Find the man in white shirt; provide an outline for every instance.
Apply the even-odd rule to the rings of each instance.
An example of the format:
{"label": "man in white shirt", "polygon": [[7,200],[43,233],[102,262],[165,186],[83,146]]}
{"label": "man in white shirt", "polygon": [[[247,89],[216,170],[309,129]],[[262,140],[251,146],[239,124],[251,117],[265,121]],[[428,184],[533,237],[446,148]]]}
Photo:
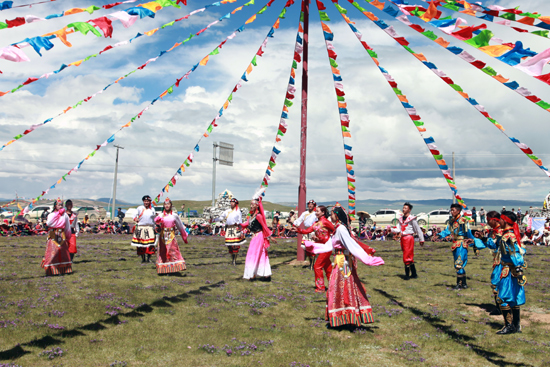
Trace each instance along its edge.
{"label": "man in white shirt", "polygon": [[[305,229],[309,228],[317,221],[317,217],[315,214],[316,203],[314,200],[310,200],[307,205],[308,210],[302,213],[297,220],[295,220],[293,224],[298,227],[303,223]],[[314,269],[313,268],[313,263],[314,255],[306,251],[306,256],[308,257],[310,265],[309,266],[310,270]],[[302,243],[305,241],[310,241],[312,234],[308,234],[302,235]]]}
{"label": "man in white shirt", "polygon": [[403,215],[398,218],[398,226],[392,228],[392,232],[397,233],[401,233],[401,238],[400,240],[403,253],[403,260],[405,267],[405,280],[409,280],[411,278],[418,278],[414,262],[414,232],[418,236],[420,245],[424,246],[424,237],[421,229],[416,220],[416,217],[411,214],[411,212],[413,205],[407,202],[403,206]]}
{"label": "man in white shirt", "polygon": [[225,243],[228,248],[228,250],[232,257],[232,263],[235,267],[241,243],[245,242],[245,236],[241,231],[239,226],[242,222],[242,213],[238,206],[239,202],[236,198],[232,198],[230,203],[231,208],[226,210],[218,217],[212,220],[214,222],[220,222],[225,220],[226,224],[225,229]]}
{"label": "man in white shirt", "polygon": [[156,253],[155,246],[156,237],[154,229],[156,213],[154,209],[151,205],[152,201],[150,195],[146,195],[142,197],[143,205],[137,208],[136,216],[133,219],[136,224],[131,245],[137,248],[137,254],[142,257],[142,263],[150,262],[151,255]]}

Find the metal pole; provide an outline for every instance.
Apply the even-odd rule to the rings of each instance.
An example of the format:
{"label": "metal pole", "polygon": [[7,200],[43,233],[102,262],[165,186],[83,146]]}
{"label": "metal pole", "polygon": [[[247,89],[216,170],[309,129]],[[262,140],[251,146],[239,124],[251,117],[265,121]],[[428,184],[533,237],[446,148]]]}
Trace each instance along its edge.
{"label": "metal pole", "polygon": [[113,200],[111,210],[111,220],[115,221],[114,220],[115,216],[114,215],[116,203],[116,198],[117,178],[118,165],[119,155],[119,149],[124,149],[124,148],[118,145],[114,145],[117,149],[116,158],[113,188]]}
{"label": "metal pole", "polygon": [[[455,170],[455,154],[456,153],[452,152],[452,173],[453,179],[456,183]],[[456,204],[456,198],[454,194],[453,195],[453,204]]]}
{"label": "metal pole", "polygon": [[216,181],[216,149],[218,145],[217,145],[215,141],[213,144],[213,166],[212,185],[212,205],[210,206],[214,207],[215,203],[215,199]]}
{"label": "metal pole", "polygon": [[[302,5],[302,10],[304,14],[303,51],[303,59],[302,64],[303,68],[302,75],[302,88],[301,111],[301,130],[300,153],[300,180],[298,196],[298,216],[306,210],[306,197],[307,193],[306,180],[306,161],[307,139],[307,109],[308,87],[308,49],[309,27],[309,10],[310,0],[303,0]],[[305,261],[305,256],[304,251],[301,246],[302,242],[302,235],[298,233],[297,240],[297,261]]]}

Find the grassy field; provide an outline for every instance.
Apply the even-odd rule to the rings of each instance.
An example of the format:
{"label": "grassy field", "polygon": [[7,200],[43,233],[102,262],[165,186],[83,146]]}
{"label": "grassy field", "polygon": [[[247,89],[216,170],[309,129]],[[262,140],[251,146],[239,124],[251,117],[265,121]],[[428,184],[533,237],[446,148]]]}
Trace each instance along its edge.
{"label": "grassy field", "polygon": [[470,289],[457,292],[449,289],[455,282],[450,245],[429,243],[416,251],[420,279],[407,281],[402,279],[403,270],[400,247],[396,242],[375,243],[375,247],[387,264],[377,268],[359,267],[359,275],[364,282],[375,313],[375,324],[355,329],[328,329],[324,320],[325,296],[314,292],[312,272],[300,266],[287,265],[295,255],[295,243],[282,239],[270,249],[270,256],[274,274],[271,283],[242,281],[243,255],[238,266],[231,266],[222,238],[193,237],[181,248],[189,269],[180,276],[157,276],[154,264],[141,265],[129,244],[130,236],[88,235],[79,239],[79,250],[72,275],[46,278],[40,264],[44,248],[44,237],[20,238],[1,238],[0,275],[0,366],[378,366],[550,366],[550,266],[550,248],[528,248],[527,306],[523,307],[523,333],[504,336],[494,335],[502,323],[501,317],[489,315],[494,307],[488,280],[492,261],[491,255],[486,251],[478,258],[471,257],[467,267]]}

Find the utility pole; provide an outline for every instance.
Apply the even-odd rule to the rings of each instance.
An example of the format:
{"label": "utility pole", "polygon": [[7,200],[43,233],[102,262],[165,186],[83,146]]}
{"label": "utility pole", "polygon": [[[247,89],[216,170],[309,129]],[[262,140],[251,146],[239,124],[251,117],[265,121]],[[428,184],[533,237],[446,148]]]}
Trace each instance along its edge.
{"label": "utility pole", "polygon": [[118,165],[119,155],[119,149],[123,149],[125,148],[118,145],[114,145],[117,149],[116,157],[115,170],[114,174],[113,195],[113,201],[111,209],[111,220],[115,221],[114,220],[115,216],[114,215],[116,203],[116,198],[117,178]]}
{"label": "utility pole", "polygon": [[[298,216],[306,210],[306,197],[307,193],[306,180],[306,164],[307,130],[307,111],[308,89],[308,51],[309,29],[309,10],[310,0],[303,0],[304,25],[303,40],[303,59],[302,64],[303,68],[302,77],[301,115],[301,130],[300,153],[300,178],[298,198]],[[297,234],[297,261],[305,261],[305,256],[304,251],[301,246],[302,244],[302,234]]]}
{"label": "utility pole", "polygon": [[[455,167],[455,154],[456,153],[452,152],[452,173],[453,179],[455,182],[456,184]],[[453,195],[452,200],[453,198],[453,204],[456,204],[456,198],[454,194]]]}

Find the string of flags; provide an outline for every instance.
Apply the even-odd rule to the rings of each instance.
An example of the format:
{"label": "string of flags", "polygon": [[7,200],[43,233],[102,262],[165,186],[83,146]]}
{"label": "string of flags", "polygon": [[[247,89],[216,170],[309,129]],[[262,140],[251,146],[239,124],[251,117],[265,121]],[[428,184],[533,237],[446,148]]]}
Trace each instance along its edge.
{"label": "string of flags", "polygon": [[[517,82],[503,76],[493,68],[487,65],[483,61],[478,60],[466,51],[457,47],[449,47],[450,42],[442,37],[437,37],[432,31],[427,31],[419,25],[411,23],[407,17],[408,12],[400,8],[396,2],[390,0],[394,5],[398,6],[398,9],[393,8],[389,5],[382,10],[386,13],[390,15],[397,20],[423,35],[435,43],[446,49],[454,55],[460,58],[476,68],[525,98],[541,108],[550,112],[550,103],[543,100],[521,85]],[[373,21],[379,19],[373,15],[372,16],[365,14]],[[389,26],[388,30],[394,30],[393,26]],[[363,12],[365,9],[359,7],[358,9]],[[400,11],[404,15],[397,16]],[[373,14],[368,12],[368,14]]]}
{"label": "string of flags", "polygon": [[[404,14],[414,16],[428,24],[457,39],[483,52],[489,56],[517,69],[534,78],[550,85],[550,73],[544,74],[543,68],[550,60],[550,48],[540,53],[535,52],[529,48],[524,48],[523,43],[518,41],[512,43],[506,42],[495,36],[491,30],[487,29],[487,25],[484,23],[478,26],[460,27],[468,22],[461,18],[448,17],[437,19],[438,11],[433,1],[427,11],[422,11],[416,7],[396,4]],[[462,57],[465,56],[464,52],[461,48],[455,47],[447,47],[448,50]],[[433,32],[427,31],[423,31],[424,35],[434,40],[438,38]]]}
{"label": "string of flags", "polygon": [[407,17],[407,12],[399,10],[403,15],[399,16],[395,9],[388,5],[388,7],[384,8],[384,12],[392,16],[399,21],[418,32],[437,44],[451,52],[454,55],[460,58],[476,68],[517,93],[541,108],[550,112],[550,103],[542,100],[542,99],[535,95],[528,89],[522,86],[517,82],[504,77],[501,74],[491,67],[486,65],[483,61],[477,59],[467,52],[458,47],[449,47],[450,43],[449,41],[442,37],[434,38],[434,32],[428,31],[416,24],[411,23]]}
{"label": "string of flags", "polygon": [[[50,189],[54,189],[59,184],[67,179],[73,172],[77,172],[85,162],[95,155],[99,149],[106,146],[115,140],[115,135],[117,134],[125,128],[130,127],[135,120],[141,117],[143,113],[147,111],[153,104],[167,95],[173,93],[174,87],[179,87],[180,82],[185,78],[187,78],[201,63],[196,65],[167,89],[154,99],[153,98],[152,102],[136,115],[130,119],[130,121],[121,127],[105,141],[101,145],[97,145],[96,148],[67,173],[64,175],[55,183],[33,200],[31,204],[39,200],[48,193]],[[236,31],[227,38],[212,52],[201,60],[202,65],[207,65],[203,61],[208,59],[209,55],[215,55],[219,54],[219,50],[224,43],[231,37],[232,38],[236,36],[237,31]],[[255,15],[247,20],[247,24],[251,23],[256,19]],[[270,0],[266,6],[270,6],[276,0]],[[282,18],[286,12],[286,7],[280,15]],[[243,25],[238,29],[242,31],[245,29]],[[263,53],[262,48],[257,53]],[[247,75],[248,69],[243,76],[244,77]],[[274,31],[273,29],[270,32],[271,35]],[[253,62],[256,62],[254,58]]]}
{"label": "string of flags", "polygon": [[[138,32],[136,36],[128,40],[122,41],[112,45],[107,46],[101,50],[84,58],[67,64],[63,63],[57,70],[46,73],[38,77],[29,77],[23,82],[16,87],[4,92],[0,91],[0,97],[10,93],[14,93],[25,86],[33,83],[41,79],[50,77],[58,74],[72,66],[78,67],[83,63],[91,59],[99,56],[108,51],[118,47],[131,44],[135,40],[145,35],[151,37],[159,31],[173,25],[177,22],[188,19],[195,14],[201,13],[213,6],[219,6],[223,4],[235,2],[237,0],[222,0],[198,9],[183,17],[174,20],[165,24],[160,27],[141,33]],[[138,0],[131,0],[136,1]]]}
{"label": "string of flags", "polygon": [[[107,89],[136,72],[144,69],[148,65],[178,47],[183,45],[194,37],[203,33],[211,27],[224,19],[229,19],[231,15],[239,11],[245,6],[253,4],[255,0],[251,0],[246,4],[233,10],[232,12],[228,13],[219,19],[211,23],[206,27],[197,32],[181,42],[178,42],[168,50],[161,51],[155,58],[151,58],[141,65],[117,79],[95,93],[79,101],[75,104],[66,108],[61,112],[56,115],[45,120],[41,123],[32,125],[22,133],[18,134],[0,148],[0,151],[27,135],[38,128],[45,125],[55,119],[59,117],[89,101],[96,96],[103,93]],[[200,62],[197,65],[206,65],[208,59]],[[244,31],[244,25],[235,31],[232,35],[236,35],[242,27]],[[268,7],[266,6],[259,11],[265,10]],[[181,19],[188,18],[191,14]],[[198,10],[203,12],[205,8]],[[224,43],[229,39],[233,38],[228,37]],[[230,2],[232,0],[225,0],[226,2]],[[214,50],[213,52],[217,53],[218,51]],[[160,28],[156,28],[157,31]],[[193,72],[196,67],[192,70]]]}
{"label": "string of flags", "polygon": [[442,154],[437,146],[433,137],[425,138],[423,134],[426,130],[420,116],[415,108],[399,88],[397,83],[387,70],[380,65],[377,54],[374,49],[363,40],[363,35],[347,15],[347,10],[335,2],[334,4],[338,11],[369,55],[396,95],[403,107],[406,111],[429,150],[447,182],[457,202],[466,210],[467,206],[462,198],[458,194],[457,186],[452,176],[449,168]]}
{"label": "string of flags", "polygon": [[[275,144],[272,149],[268,163],[261,185],[266,188],[269,186],[269,182],[276,166],[276,160],[282,149],[277,148],[277,143],[282,142],[282,137],[286,134],[288,126],[287,122],[289,114],[289,108],[294,105],[293,99],[295,98],[297,90],[296,85],[296,71],[302,60],[303,48],[303,10],[302,8],[297,34],[292,64],[290,70],[289,82],[287,88],[280,119],[275,139]],[[265,191],[261,194],[265,196]]]}
{"label": "string of flags", "polygon": [[503,126],[499,123],[486,111],[485,107],[479,104],[475,99],[470,97],[466,92],[441,70],[433,63],[428,60],[422,53],[416,53],[408,46],[409,44],[405,37],[401,37],[394,29],[386,24],[383,20],[379,19],[373,14],[365,11],[354,1],[352,4],[380,28],[384,30],[386,34],[393,38],[404,48],[426,67],[428,68],[451,88],[465,99],[481,114],[503,133],[510,140],[549,177],[550,177],[550,172],[543,164],[541,159],[534,155],[531,149],[526,145],[522,143],[517,139],[506,134]]}
{"label": "string of flags", "polygon": [[[477,19],[486,21],[505,26],[517,32],[522,33],[527,33],[541,37],[545,38],[549,38],[548,36],[549,30],[538,30],[530,32],[523,28],[517,27],[513,25],[511,20],[504,19],[502,20],[494,20],[494,16],[473,10],[470,6],[467,10],[462,3],[456,5],[448,3],[441,4],[441,3],[435,3],[434,5],[439,8],[445,8]],[[525,17],[517,21],[521,24],[527,25],[534,26],[534,22],[535,18]],[[419,7],[420,10],[426,11],[427,9]],[[466,3],[468,7],[471,4]],[[480,14],[480,16],[476,15]]]}
{"label": "string of flags", "polygon": [[334,87],[336,94],[344,149],[347,175],[348,203],[348,213],[351,218],[356,218],[356,213],[355,206],[356,196],[355,177],[353,165],[354,165],[351,143],[348,141],[351,140],[350,121],[345,95],[342,77],[336,60],[338,55],[332,42],[334,38],[333,32],[325,22],[331,21],[324,9],[327,10],[322,1],[316,0],[317,7],[322,27],[328,57],[332,72]]}
{"label": "string of flags", "polygon": [[16,200],[13,200],[9,202],[0,206],[0,208],[4,208],[9,206],[16,202]]}
{"label": "string of flags", "polygon": [[[167,183],[158,194],[153,201],[154,204],[159,204],[161,197],[168,192],[170,188],[175,186],[178,180],[185,170],[194,160],[194,152],[199,152],[200,148],[200,144],[203,138],[208,138],[214,128],[218,126],[218,121],[231,104],[234,95],[242,86],[243,81],[248,83],[248,77],[257,65],[257,58],[263,55],[269,39],[274,37],[275,30],[279,28],[281,19],[284,19],[287,10],[292,4],[293,6],[295,0],[288,0],[281,12],[249,64],[245,71],[220,109],[216,117],[214,118],[196,144],[193,150],[187,157]],[[270,3],[271,3],[275,0],[271,0]]]}
{"label": "string of flags", "polygon": [[13,6],[13,1],[9,0],[4,1],[0,2],[0,11],[24,7],[31,7],[35,5],[53,2],[53,1],[57,1],[55,0],[51,0],[43,1],[32,3],[20,5]]}
{"label": "string of flags", "polygon": [[[8,21],[6,18],[6,22],[0,22],[0,30],[10,28],[18,27],[23,25],[32,23],[40,21],[44,21],[61,17],[67,16],[84,12],[88,12],[90,15],[94,12],[101,9],[110,9],[123,4],[133,3],[139,0],[125,0],[127,1],[113,3],[104,5],[99,7],[94,5],[90,6],[86,8],[72,8],[68,10],[62,11],[61,13],[51,14],[43,18],[37,16],[31,15],[27,15],[23,17],[17,17]],[[2,9],[3,3],[7,3],[9,2],[0,3],[0,9]]]}
{"label": "string of flags", "polygon": [[113,31],[113,21],[120,21],[125,28],[127,28],[134,24],[138,19],[142,19],[147,17],[154,18],[156,13],[160,10],[167,7],[172,6],[178,8],[182,8],[171,0],[158,0],[142,4],[120,11],[116,12],[84,22],[73,22],[58,30],[40,36],[30,37],[6,47],[0,49],[0,59],[16,62],[30,61],[27,55],[23,52],[22,48],[31,47],[42,57],[41,50],[50,51],[55,45],[50,41],[56,38],[69,48],[73,45],[68,41],[67,36],[72,33],[79,32],[86,36],[90,32],[98,37],[102,37],[102,32],[105,38],[112,37]]}
{"label": "string of flags", "polygon": [[[480,4],[472,4],[465,1],[440,0],[442,4],[438,5],[454,11],[473,16],[479,13],[485,14],[477,18],[507,26],[511,26],[511,22],[514,21],[522,24],[541,28],[546,30],[550,29],[550,17],[541,15],[537,12],[524,12],[518,9],[520,7],[511,8],[507,8],[497,5],[484,6]],[[536,31],[530,33],[548,38],[548,31]],[[528,32],[528,31],[514,27],[510,27],[519,32]],[[504,19],[495,21],[495,17]],[[536,19],[542,21],[536,24],[535,23]],[[517,20],[516,16],[523,17]]]}

